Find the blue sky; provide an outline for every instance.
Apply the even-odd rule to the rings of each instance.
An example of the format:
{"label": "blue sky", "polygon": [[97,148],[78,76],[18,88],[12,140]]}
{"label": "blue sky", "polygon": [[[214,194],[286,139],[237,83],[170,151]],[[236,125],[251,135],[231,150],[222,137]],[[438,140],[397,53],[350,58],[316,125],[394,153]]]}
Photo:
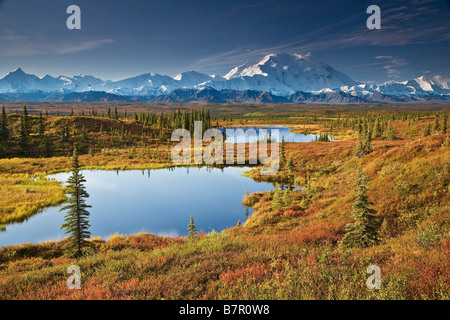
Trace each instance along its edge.
{"label": "blue sky", "polygon": [[[91,74],[106,79],[114,80],[149,72],[172,75],[189,70],[223,75],[233,67],[246,62],[258,62],[265,54],[281,52],[310,54],[316,59],[327,63],[358,81],[407,80],[426,73],[450,76],[450,0],[385,1],[363,0],[356,1],[282,0],[245,1],[241,0],[159,0],[100,1],[96,0],[0,0],[0,77],[20,66],[25,72],[42,76],[46,74],[57,75]],[[367,30],[367,6],[375,4],[381,7],[381,30]],[[81,8],[81,30],[68,30],[66,8],[74,3]]]}

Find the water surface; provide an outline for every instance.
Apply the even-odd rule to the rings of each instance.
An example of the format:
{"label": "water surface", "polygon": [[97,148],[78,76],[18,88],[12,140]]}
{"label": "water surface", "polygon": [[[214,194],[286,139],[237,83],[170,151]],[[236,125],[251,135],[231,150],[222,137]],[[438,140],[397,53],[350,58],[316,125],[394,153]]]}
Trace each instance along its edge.
{"label": "water surface", "polygon": [[[223,130],[232,129],[234,130],[239,129],[243,129],[244,133],[247,133],[247,137],[244,136],[230,137],[227,136],[226,143],[233,143],[254,142],[261,138],[268,137],[276,141],[281,142],[283,135],[286,142],[310,142],[315,140],[319,136],[314,134],[302,134],[290,132],[288,131],[294,129],[293,127],[277,126],[246,126],[244,127],[233,127],[223,128],[219,129],[223,132]],[[267,135],[265,136],[258,130],[266,130]],[[256,137],[251,135],[252,131],[250,130],[256,130]],[[278,131],[278,135],[276,135],[276,131]]]}
{"label": "water surface", "polygon": [[[201,167],[203,168],[178,168],[143,171],[136,170],[124,171],[82,171],[87,181],[85,185],[90,196],[86,201],[90,206],[90,230],[93,236],[107,237],[115,233],[128,235],[143,232],[172,236],[183,236],[187,234],[187,227],[191,215],[193,216],[198,230],[209,232],[213,229],[219,231],[237,224],[239,219],[243,223],[246,219],[246,208],[241,204],[247,188],[249,192],[273,190],[272,184],[263,182],[259,183],[247,177],[242,176],[243,172],[250,169],[242,167],[227,167],[223,169]],[[20,224],[6,225],[6,231],[0,233],[0,246],[30,242],[34,243],[50,240],[59,240],[66,237],[60,227],[63,223],[65,212],[59,212],[59,206],[47,208]],[[49,177],[62,181],[67,181],[69,173],[59,173]]]}

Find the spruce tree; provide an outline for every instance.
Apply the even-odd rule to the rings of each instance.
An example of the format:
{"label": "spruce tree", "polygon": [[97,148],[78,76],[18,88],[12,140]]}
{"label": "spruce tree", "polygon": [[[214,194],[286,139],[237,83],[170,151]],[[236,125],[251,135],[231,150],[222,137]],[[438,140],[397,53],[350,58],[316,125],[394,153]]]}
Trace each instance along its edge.
{"label": "spruce tree", "polygon": [[303,189],[304,191],[304,196],[302,200],[302,205],[303,207],[307,207],[309,204],[311,200],[313,193],[312,195],[311,179],[309,171],[309,169],[306,175]]}
{"label": "spruce tree", "polygon": [[89,212],[85,209],[92,206],[86,204],[85,199],[89,197],[89,195],[86,191],[83,183],[86,182],[85,178],[80,172],[80,165],[79,165],[77,148],[75,148],[73,154],[71,171],[71,175],[67,181],[68,204],[61,208],[60,211],[67,210],[64,221],[66,222],[61,227],[61,229],[65,229],[65,234],[69,234],[68,241],[64,248],[69,254],[78,257],[82,255],[83,249],[90,246],[90,243],[87,239],[92,235],[89,231],[89,220],[88,222]]}
{"label": "spruce tree", "polygon": [[358,135],[358,142],[356,155],[360,157],[370,153],[372,150],[371,142],[372,140],[372,133],[370,129],[369,128],[366,130],[362,132],[366,133],[363,135],[362,133]]}
{"label": "spruce tree", "polygon": [[194,221],[193,216],[190,216],[190,222],[187,229],[188,229],[188,237],[192,238],[193,237],[198,234]]}
{"label": "spruce tree", "polygon": [[28,114],[26,106],[24,106],[23,111],[21,118],[20,134],[19,139],[19,150],[22,155],[28,155],[29,153],[29,131],[30,133]]}
{"label": "spruce tree", "polygon": [[280,187],[278,183],[276,183],[273,195],[272,204],[272,208],[275,209],[280,209],[284,206],[283,197],[284,194]]}
{"label": "spruce tree", "polygon": [[427,123],[424,129],[423,133],[423,137],[427,137],[431,135],[431,130],[430,125],[431,124]]}
{"label": "spruce tree", "polygon": [[381,138],[382,132],[382,130],[378,119],[375,119],[375,121],[373,129],[373,139],[377,139]]}
{"label": "spruce tree", "polygon": [[433,126],[433,133],[435,134],[439,134],[440,132],[440,125],[438,116],[436,114]]}
{"label": "spruce tree", "polygon": [[372,144],[371,146],[372,138],[372,133],[370,129],[369,127],[365,136],[364,143],[364,155],[369,153],[372,152]]}
{"label": "spruce tree", "polygon": [[353,214],[355,222],[348,224],[346,227],[347,232],[341,241],[341,247],[345,248],[358,247],[363,247],[363,248],[375,245],[379,243],[378,231],[379,225],[377,217],[375,216],[376,211],[371,208],[373,204],[368,199],[366,183],[367,183],[367,177],[364,172],[360,168],[358,179],[357,195],[353,205]]}
{"label": "spruce tree", "polygon": [[291,190],[288,188],[284,191],[283,198],[283,202],[284,206],[289,206],[292,202],[291,194]]}
{"label": "spruce tree", "polygon": [[291,157],[289,157],[289,159],[286,165],[286,168],[289,173],[292,173],[294,169],[294,167],[293,158]]}
{"label": "spruce tree", "polygon": [[40,112],[39,117],[39,124],[38,131],[39,137],[43,137],[42,136],[44,132],[44,128],[43,119],[42,112]]}
{"label": "spruce tree", "polygon": [[284,136],[283,134],[280,146],[280,164],[281,166],[284,165],[285,161],[286,161],[285,152],[285,141]]}
{"label": "spruce tree", "polygon": [[9,132],[7,124],[7,118],[6,113],[4,105],[2,109],[2,114],[0,120],[0,142],[5,142],[8,140],[9,136]]}
{"label": "spruce tree", "polygon": [[389,140],[395,140],[396,138],[396,130],[394,126],[392,126],[391,122],[389,122],[387,127],[386,134],[386,138]]}
{"label": "spruce tree", "polygon": [[447,123],[448,117],[447,113],[445,113],[443,118],[443,122],[441,130],[441,134],[446,134],[447,132]]}

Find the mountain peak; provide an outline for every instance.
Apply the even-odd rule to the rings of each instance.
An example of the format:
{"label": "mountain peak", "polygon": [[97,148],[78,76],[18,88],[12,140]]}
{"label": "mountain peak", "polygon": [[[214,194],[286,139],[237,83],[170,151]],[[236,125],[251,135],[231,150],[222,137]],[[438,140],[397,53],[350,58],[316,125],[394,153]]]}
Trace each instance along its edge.
{"label": "mountain peak", "polygon": [[17,72],[26,73],[19,67],[15,69],[12,73]]}
{"label": "mountain peak", "polygon": [[312,59],[309,54],[304,55],[300,54],[278,53],[273,53],[265,56],[257,63],[252,65],[245,64],[232,69],[224,78],[228,80],[238,81],[239,79],[248,81],[247,89],[256,90],[262,86],[257,83],[264,82],[263,90],[275,94],[285,96],[300,91],[318,91],[325,88],[334,89],[343,86],[352,86],[358,84],[344,74],[334,69],[327,64]]}
{"label": "mountain peak", "polygon": [[27,74],[19,67],[17,68],[8,74],[11,74],[9,75],[13,74],[22,75]]}
{"label": "mountain peak", "polygon": [[392,81],[378,85],[374,84],[366,85],[356,82],[327,64],[317,60],[309,54],[287,53],[272,53],[266,55],[253,64],[245,63],[231,69],[224,77],[209,75],[192,70],[182,72],[174,77],[152,73],[148,73],[116,81],[106,80],[83,74],[70,77],[62,76],[55,78],[48,75],[40,78],[32,74],[27,74],[19,67],[0,79],[0,94],[14,94],[13,99],[17,99],[22,94],[33,94],[42,95],[44,100],[48,93],[69,93],[102,92],[119,96],[146,97],[141,99],[151,99],[176,92],[176,96],[182,91],[223,95],[227,95],[234,91],[242,100],[250,92],[258,92],[280,97],[294,101],[304,101],[308,99],[319,101],[340,97],[346,101],[354,101],[351,99],[382,99],[386,97],[404,97],[400,99],[414,99],[433,98],[441,94],[440,99],[450,99],[450,78],[443,76],[434,76],[429,74],[410,80],[402,82]]}
{"label": "mountain peak", "polygon": [[193,70],[189,70],[181,73],[175,76],[174,79],[179,81],[180,80],[184,77],[191,77],[204,76],[204,74],[198,72]]}
{"label": "mountain peak", "polygon": [[258,64],[263,65],[269,62],[277,62],[292,63],[296,63],[300,61],[301,60],[313,60],[309,58],[312,56],[308,53],[303,55],[301,54],[296,53],[292,54],[288,53],[273,53],[265,56],[263,58]]}

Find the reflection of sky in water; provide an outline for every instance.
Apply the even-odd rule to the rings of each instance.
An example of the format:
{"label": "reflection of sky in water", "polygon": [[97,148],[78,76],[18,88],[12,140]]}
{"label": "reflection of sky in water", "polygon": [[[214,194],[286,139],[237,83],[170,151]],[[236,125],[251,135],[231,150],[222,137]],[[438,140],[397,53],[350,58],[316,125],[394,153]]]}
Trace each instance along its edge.
{"label": "reflection of sky in water", "polygon": [[[93,236],[100,236],[105,238],[114,233],[127,234],[146,232],[169,236],[186,235],[190,216],[193,215],[197,229],[207,232],[214,230],[218,231],[236,225],[238,220],[245,221],[246,208],[241,204],[246,188],[250,192],[272,190],[273,186],[268,183],[258,183],[249,178],[240,175],[249,168],[227,167],[222,170],[203,167],[204,168],[180,168],[145,171],[82,171],[87,181],[85,185],[90,196],[86,201],[90,206],[90,230]],[[60,227],[63,223],[65,212],[58,212],[60,207],[50,207],[21,224],[6,225],[6,232],[0,232],[0,246],[16,243],[37,242],[48,240],[59,240],[65,236]],[[61,181],[66,181],[70,173],[61,173],[50,176]]]}
{"label": "reflection of sky in water", "polygon": [[[221,128],[222,133],[224,129],[227,134],[227,138],[225,142],[229,143],[233,143],[254,142],[262,139],[267,140],[267,137],[270,137],[275,141],[281,142],[283,135],[286,142],[311,142],[318,136],[311,134],[306,135],[302,134],[289,132],[289,130],[293,129],[292,127],[276,126],[272,126],[268,127],[237,127]],[[236,130],[239,129],[243,129],[243,134],[239,133],[239,130],[234,134],[238,136],[230,136],[234,133],[229,130]]]}

